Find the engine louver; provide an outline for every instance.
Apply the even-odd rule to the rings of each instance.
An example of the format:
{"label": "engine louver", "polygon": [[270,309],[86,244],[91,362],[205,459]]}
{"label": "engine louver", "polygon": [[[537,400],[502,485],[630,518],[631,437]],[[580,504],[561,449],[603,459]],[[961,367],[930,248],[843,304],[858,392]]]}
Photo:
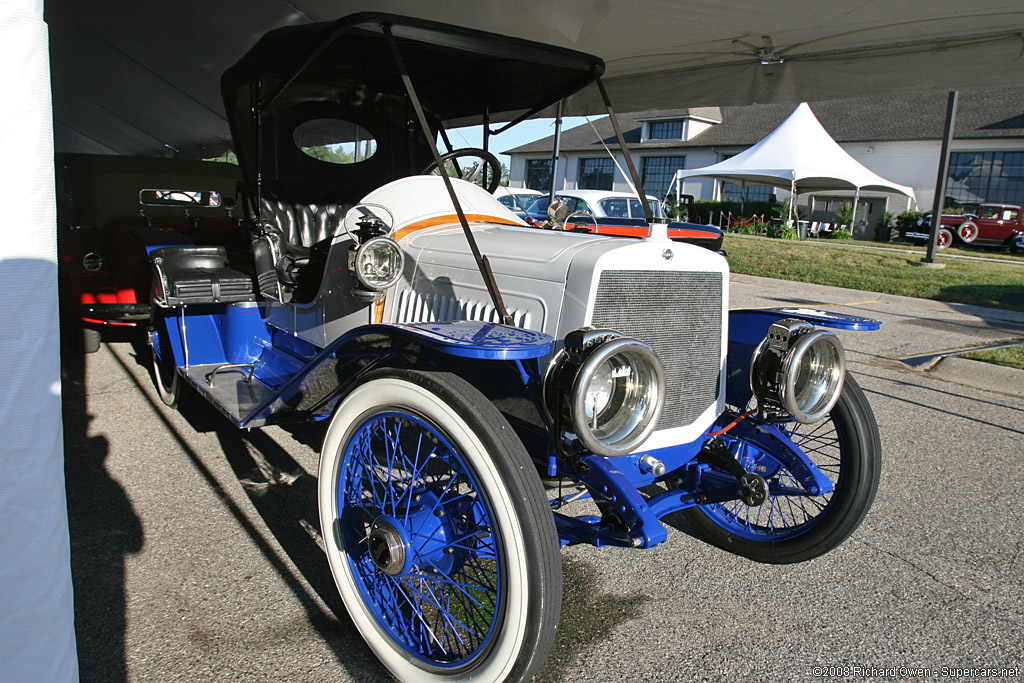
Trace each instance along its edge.
{"label": "engine louver", "polygon": [[[458,320],[468,320],[500,323],[501,321],[491,302],[464,301],[453,296],[434,294],[420,294],[412,290],[406,289],[400,292],[396,308],[397,316],[396,322],[406,323],[411,322],[444,322]],[[510,309],[508,311],[517,327],[530,329],[531,315],[527,312]]]}

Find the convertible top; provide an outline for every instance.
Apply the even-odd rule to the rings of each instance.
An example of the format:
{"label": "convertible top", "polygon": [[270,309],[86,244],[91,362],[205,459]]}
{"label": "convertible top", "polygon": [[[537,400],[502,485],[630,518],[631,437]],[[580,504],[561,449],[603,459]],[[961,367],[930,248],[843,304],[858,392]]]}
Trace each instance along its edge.
{"label": "convertible top", "polygon": [[380,13],[358,13],[336,21],[281,28],[267,34],[222,76],[222,92],[244,178],[254,184],[258,154],[264,182],[278,178],[332,184],[324,175],[324,164],[303,161],[294,141],[295,127],[311,120],[331,118],[352,122],[372,133],[379,146],[375,170],[363,166],[356,181],[367,178],[366,191],[397,177],[418,172],[431,158],[421,131],[410,134],[408,123],[415,118],[383,27],[391,30],[430,125],[436,129],[443,122],[458,124],[513,119],[542,111],[594,81],[604,70],[604,62],[595,56],[558,47],[439,23]]}

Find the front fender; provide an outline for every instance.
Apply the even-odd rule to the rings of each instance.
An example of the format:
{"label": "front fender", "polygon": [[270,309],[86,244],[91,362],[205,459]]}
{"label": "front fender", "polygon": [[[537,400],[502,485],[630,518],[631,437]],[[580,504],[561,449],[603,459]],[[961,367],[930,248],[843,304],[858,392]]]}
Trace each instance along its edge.
{"label": "front fender", "polygon": [[873,331],[879,329],[881,323],[874,319],[814,309],[796,307],[771,309],[742,309],[731,311],[729,315],[729,334],[726,385],[726,403],[741,409],[747,405],[752,397],[749,379],[750,363],[754,351],[767,334],[769,327],[775,322],[785,319],[799,319],[819,326],[837,329],[864,331]]}
{"label": "front fender", "polygon": [[242,422],[241,427],[254,426],[280,420],[287,415],[318,419],[328,416],[341,395],[367,372],[383,365],[395,363],[430,362],[431,358],[443,357],[495,361],[520,361],[533,359],[550,354],[553,340],[549,335],[499,324],[471,321],[429,323],[369,325],[354,329],[334,341],[292,376]]}

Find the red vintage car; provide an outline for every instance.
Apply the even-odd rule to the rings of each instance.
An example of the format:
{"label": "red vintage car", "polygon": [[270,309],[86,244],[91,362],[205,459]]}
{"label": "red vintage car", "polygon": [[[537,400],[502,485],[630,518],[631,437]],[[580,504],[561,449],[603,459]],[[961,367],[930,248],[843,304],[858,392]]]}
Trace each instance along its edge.
{"label": "red vintage car", "polygon": [[937,245],[941,249],[956,243],[963,245],[974,245],[998,247],[1008,247],[1016,251],[1024,252],[1024,223],[1022,223],[1021,206],[1005,204],[986,203],[980,206],[977,214],[949,215],[941,215]]}
{"label": "red vintage car", "polygon": [[149,324],[150,265],[139,234],[161,234],[166,244],[223,242],[238,224],[232,214],[240,174],[236,165],[183,159],[76,154],[61,154],[56,159],[58,202],[58,240],[62,325],[65,337],[86,354],[98,350],[103,329],[145,327]]}

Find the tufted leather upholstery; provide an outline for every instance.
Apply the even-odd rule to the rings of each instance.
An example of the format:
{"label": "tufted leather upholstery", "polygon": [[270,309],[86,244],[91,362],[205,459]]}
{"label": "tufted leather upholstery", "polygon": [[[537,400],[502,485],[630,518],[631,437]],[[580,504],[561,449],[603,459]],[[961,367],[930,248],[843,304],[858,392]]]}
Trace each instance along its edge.
{"label": "tufted leather upholstery", "polygon": [[326,253],[325,245],[343,228],[343,222],[350,205],[327,201],[309,201],[310,198],[322,199],[323,193],[314,188],[266,189],[262,197],[258,234],[254,236],[253,246],[259,286],[263,295],[283,302],[312,300],[318,289],[323,270],[323,255],[310,248],[321,244],[320,252]]}
{"label": "tufted leather upholstery", "polygon": [[333,236],[341,228],[348,206],[335,203],[303,204],[263,197],[261,217],[264,226],[270,225],[279,232],[281,238],[289,244],[308,248]]}

